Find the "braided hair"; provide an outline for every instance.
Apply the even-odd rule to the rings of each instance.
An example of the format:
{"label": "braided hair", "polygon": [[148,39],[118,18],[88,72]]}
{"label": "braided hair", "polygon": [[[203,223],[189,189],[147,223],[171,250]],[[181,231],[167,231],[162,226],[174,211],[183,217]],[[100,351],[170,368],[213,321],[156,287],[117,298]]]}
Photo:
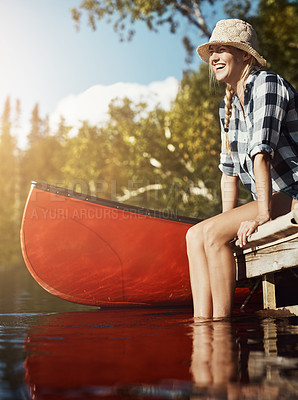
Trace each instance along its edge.
{"label": "braided hair", "polygon": [[227,153],[230,153],[229,141],[228,136],[230,120],[232,115],[232,100],[235,93],[234,89],[232,88],[230,84],[226,84],[226,91],[224,99],[225,103],[225,113],[224,128],[225,136],[224,143],[224,147]]}
{"label": "braided hair", "polygon": [[[235,93],[230,84],[227,84],[226,88],[226,92],[224,100],[225,102],[225,118],[224,122],[225,142],[225,147],[224,145],[225,150],[229,155],[230,153],[229,139],[228,137],[230,120],[232,115],[232,100]],[[256,59],[252,56],[249,60],[248,64],[245,67],[242,73],[241,80],[243,84],[243,91],[244,89],[245,81],[252,71],[258,69],[259,65]]]}

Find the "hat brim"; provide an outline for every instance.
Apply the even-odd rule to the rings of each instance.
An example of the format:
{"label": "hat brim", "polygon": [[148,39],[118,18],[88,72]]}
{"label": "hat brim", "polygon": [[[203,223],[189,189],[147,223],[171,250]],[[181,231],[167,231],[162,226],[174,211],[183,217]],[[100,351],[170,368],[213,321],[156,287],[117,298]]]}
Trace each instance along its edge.
{"label": "hat brim", "polygon": [[260,66],[261,66],[265,67],[267,63],[265,59],[253,48],[247,44],[245,43],[221,41],[212,41],[199,46],[198,45],[197,52],[202,60],[208,63],[209,63],[210,54],[209,49],[211,45],[226,45],[235,47],[241,50],[243,50],[250,54],[256,59]]}

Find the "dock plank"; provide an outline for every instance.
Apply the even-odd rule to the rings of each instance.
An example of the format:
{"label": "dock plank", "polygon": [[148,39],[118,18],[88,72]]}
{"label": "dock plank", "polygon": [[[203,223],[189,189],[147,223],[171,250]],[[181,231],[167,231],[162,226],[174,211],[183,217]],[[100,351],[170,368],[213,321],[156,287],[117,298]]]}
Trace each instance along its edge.
{"label": "dock plank", "polygon": [[238,270],[238,280],[251,278],[282,270],[282,269],[291,268],[298,266],[298,237],[297,233],[294,237],[292,236],[285,241],[271,246],[267,246],[263,248],[254,249],[241,255],[236,256],[239,272]]}
{"label": "dock plank", "polygon": [[[265,224],[255,233],[249,239],[247,244],[244,248],[240,248],[237,240],[230,244],[234,252],[237,266],[237,281],[249,280],[253,278],[262,278],[263,296],[263,305],[264,309],[276,310],[275,279],[274,280],[275,273],[279,273],[286,269],[298,267],[298,205],[289,213]],[[298,305],[293,307],[293,309],[297,310]]]}

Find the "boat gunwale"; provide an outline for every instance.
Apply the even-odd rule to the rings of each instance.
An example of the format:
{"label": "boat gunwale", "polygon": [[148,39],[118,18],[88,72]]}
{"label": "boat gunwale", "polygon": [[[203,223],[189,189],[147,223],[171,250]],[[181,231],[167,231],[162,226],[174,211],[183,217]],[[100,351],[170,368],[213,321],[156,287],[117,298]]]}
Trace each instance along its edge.
{"label": "boat gunwale", "polygon": [[85,193],[76,192],[70,189],[49,184],[45,182],[31,181],[31,189],[34,188],[55,194],[64,196],[68,198],[71,198],[88,202],[95,204],[112,208],[122,211],[125,211],[148,216],[156,218],[194,225],[202,220],[197,218],[178,215],[171,211],[163,211],[155,210],[137,206],[126,204],[111,200],[101,198],[91,195],[83,194]]}

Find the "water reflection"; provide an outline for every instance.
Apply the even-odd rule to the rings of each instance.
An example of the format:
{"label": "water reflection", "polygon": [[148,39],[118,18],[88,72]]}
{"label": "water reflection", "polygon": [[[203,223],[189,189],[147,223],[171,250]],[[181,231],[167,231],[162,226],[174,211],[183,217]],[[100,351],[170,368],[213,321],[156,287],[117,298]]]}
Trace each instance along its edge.
{"label": "water reflection", "polygon": [[[287,319],[276,320],[268,318],[259,323],[256,319],[238,322],[230,321],[199,323],[193,325],[193,348],[191,362],[191,369],[194,386],[192,390],[194,399],[218,399],[225,398],[229,400],[248,399],[298,399],[298,352],[297,344],[298,330],[296,325],[297,319],[292,319],[290,325]],[[285,352],[284,346],[290,340],[287,346],[293,350],[291,354],[286,351],[287,357],[281,355]]]}
{"label": "water reflection", "polygon": [[194,383],[200,386],[215,386],[222,385],[238,380],[239,376],[238,365],[238,351],[235,336],[232,331],[232,324],[228,321],[210,322],[194,324],[193,329],[193,348],[191,362],[191,370]]}
{"label": "water reflection", "polygon": [[249,361],[249,373],[254,379],[276,388],[285,390],[281,398],[298,398],[298,348],[297,344],[298,334],[298,319],[295,317],[289,319],[283,318],[278,320],[267,318],[261,321],[261,326],[263,330],[263,351],[257,350],[251,351]]}
{"label": "water reflection", "polygon": [[[192,348],[189,325],[181,322],[181,314],[186,317],[185,311],[127,310],[115,310],[105,311],[96,311],[73,313],[62,313],[47,319],[40,324],[31,328],[26,339],[25,350],[28,354],[25,362],[26,378],[33,399],[60,398],[69,397],[74,390],[77,398],[85,398],[87,392],[89,397],[108,396],[115,397],[141,395],[146,396],[155,391],[156,396],[161,391],[175,392],[173,385],[177,382],[190,382],[189,362]],[[162,383],[163,387],[156,387]]]}
{"label": "water reflection", "polygon": [[111,399],[138,398],[170,399],[175,398],[210,399],[298,399],[298,348],[294,346],[293,354],[282,355],[287,340],[296,341],[298,333],[297,326],[289,325],[288,321],[263,320],[261,324],[255,319],[247,319],[209,323],[193,323],[190,312],[183,310],[111,310],[82,312],[59,313],[30,328],[25,343],[26,358],[25,363],[25,377],[32,399],[64,399],[107,398]]}
{"label": "water reflection", "polygon": [[96,310],[64,302],[49,295],[31,280],[8,272],[0,282],[0,400],[13,400],[126,399],[225,399],[229,400],[256,399],[275,400],[298,399],[298,318],[261,318],[251,313],[236,316],[228,322],[193,323],[192,312],[190,308],[163,309]]}

